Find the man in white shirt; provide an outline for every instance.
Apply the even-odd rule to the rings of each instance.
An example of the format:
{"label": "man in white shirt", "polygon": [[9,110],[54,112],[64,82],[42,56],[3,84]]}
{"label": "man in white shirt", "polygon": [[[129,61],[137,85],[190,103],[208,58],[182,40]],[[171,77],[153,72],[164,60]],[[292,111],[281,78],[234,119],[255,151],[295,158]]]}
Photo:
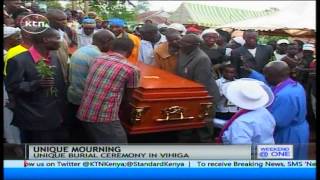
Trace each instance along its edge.
{"label": "man in white shirt", "polygon": [[223,89],[226,83],[234,81],[236,76],[236,68],[231,64],[225,64],[227,65],[223,65],[221,69],[222,73],[222,77],[216,80],[217,85],[219,88],[219,89],[221,96],[220,100],[217,105],[216,115],[215,117],[219,119],[228,120],[239,110],[239,108],[229,101],[225,97]]}
{"label": "man in white shirt", "polygon": [[243,79],[239,79],[229,83],[225,90],[227,99],[237,106],[241,108],[225,125],[221,131],[219,136],[216,142],[223,142],[223,144],[274,144],[273,134],[275,127],[276,123],[274,118],[270,112],[266,108],[274,101],[274,96],[270,88],[258,81],[254,80]]}
{"label": "man in white shirt", "polygon": [[245,39],[244,41],[243,37],[242,37],[238,36],[240,37],[235,37],[231,39],[229,43],[227,44],[226,51],[225,55],[229,57],[231,56],[231,52],[232,50],[240,47],[244,45],[245,43]]}
{"label": "man in white shirt", "polygon": [[274,60],[280,61],[278,60],[280,60],[284,57],[286,56],[287,46],[288,48],[289,41],[285,39],[281,39],[277,41],[276,51],[275,49],[274,54]]}
{"label": "man in white shirt", "polygon": [[155,65],[154,53],[154,49],[156,49],[160,44],[165,42],[167,41],[165,36],[160,33],[157,26],[153,24],[145,24],[141,29],[140,31],[142,38],[140,47],[139,52],[138,60],[146,64],[153,65]]}
{"label": "man in white shirt", "polygon": [[91,19],[87,18],[82,21],[82,28],[78,30],[77,34],[78,42],[78,48],[92,44],[92,41],[93,35],[95,32],[96,23],[94,19]]}

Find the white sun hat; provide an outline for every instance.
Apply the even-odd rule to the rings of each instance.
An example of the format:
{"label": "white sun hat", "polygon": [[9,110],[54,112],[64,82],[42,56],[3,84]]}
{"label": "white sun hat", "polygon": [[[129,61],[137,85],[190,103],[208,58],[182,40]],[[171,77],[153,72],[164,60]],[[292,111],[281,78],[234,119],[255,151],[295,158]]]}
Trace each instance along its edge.
{"label": "white sun hat", "polygon": [[314,45],[310,44],[304,44],[303,46],[303,50],[307,50],[314,51]]}
{"label": "white sun hat", "polygon": [[242,46],[245,44],[245,39],[244,41],[243,37],[242,37],[238,36],[240,37],[235,37],[231,40],[233,40]]}
{"label": "white sun hat", "polygon": [[273,100],[274,100],[274,96],[270,88],[266,85],[263,82],[252,79],[247,78],[243,78],[243,79],[236,80],[228,83],[227,84],[223,89],[223,93],[227,99],[237,106],[243,109],[252,110],[254,110],[262,107],[266,107],[272,104]]}
{"label": "white sun hat", "polygon": [[290,42],[286,39],[281,39],[277,41],[277,44],[290,44]]}
{"label": "white sun hat", "polygon": [[268,85],[261,81],[255,79],[249,78],[242,78],[238,80],[250,81],[254,81],[260,84],[265,91],[266,91],[269,97],[270,98],[268,103],[264,106],[266,107],[270,106],[273,103],[274,99],[274,94],[270,87]]}
{"label": "white sun hat", "polygon": [[7,26],[2,29],[4,29],[3,38],[6,38],[15,34],[21,31],[20,28],[9,27]]}
{"label": "white sun hat", "polygon": [[217,29],[211,28],[207,29],[205,29],[201,34],[200,36],[202,40],[203,38],[203,36],[207,34],[217,34],[219,37],[219,33],[215,30]]}
{"label": "white sun hat", "polygon": [[186,34],[187,30],[183,24],[177,23],[173,23],[171,24],[166,28],[170,29],[174,29],[180,32],[182,36]]}

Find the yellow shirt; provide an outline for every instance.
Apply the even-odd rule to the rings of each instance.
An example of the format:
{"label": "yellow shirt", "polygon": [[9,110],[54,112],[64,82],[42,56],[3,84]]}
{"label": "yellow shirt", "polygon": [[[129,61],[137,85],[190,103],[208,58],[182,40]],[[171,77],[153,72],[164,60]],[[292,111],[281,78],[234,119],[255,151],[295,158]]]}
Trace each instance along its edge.
{"label": "yellow shirt", "polygon": [[134,63],[132,64],[136,64],[138,60],[138,56],[140,47],[140,38],[132,34],[128,34],[128,37],[133,41],[134,45],[134,47],[131,54],[128,58],[129,62]]}
{"label": "yellow shirt", "polygon": [[6,70],[8,61],[15,56],[20,54],[28,50],[28,49],[22,46],[22,45],[18,45],[8,50],[7,54],[4,57],[4,74],[6,77]]}

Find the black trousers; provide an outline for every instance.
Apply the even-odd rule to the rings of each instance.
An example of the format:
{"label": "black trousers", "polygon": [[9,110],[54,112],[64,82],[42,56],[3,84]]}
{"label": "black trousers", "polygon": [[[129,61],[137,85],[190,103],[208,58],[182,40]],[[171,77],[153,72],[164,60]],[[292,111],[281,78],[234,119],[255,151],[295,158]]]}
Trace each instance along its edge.
{"label": "black trousers", "polygon": [[92,142],[90,143],[127,143],[127,136],[125,131],[120,121],[116,120],[118,121],[114,121],[107,123],[100,123],[82,122],[82,123]]}
{"label": "black trousers", "polygon": [[213,143],[214,141],[214,127],[213,122],[208,120],[208,121],[204,127],[195,129],[179,131],[177,134],[178,143]]}
{"label": "black trousers", "polygon": [[216,118],[226,120],[232,119],[230,118],[236,113],[226,112],[228,113],[216,112]]}
{"label": "black trousers", "polygon": [[21,137],[21,142],[24,143],[62,143],[60,142],[64,141],[64,137],[61,132],[61,127],[58,128],[50,130],[26,130],[20,129]]}
{"label": "black trousers", "polygon": [[77,112],[79,108],[79,105],[75,105],[71,103],[69,103],[68,107],[69,111],[69,115],[68,119],[63,125],[64,129],[68,132],[69,138],[68,136],[68,141],[71,143],[87,143],[91,142],[89,135],[86,132],[81,122],[76,116]]}

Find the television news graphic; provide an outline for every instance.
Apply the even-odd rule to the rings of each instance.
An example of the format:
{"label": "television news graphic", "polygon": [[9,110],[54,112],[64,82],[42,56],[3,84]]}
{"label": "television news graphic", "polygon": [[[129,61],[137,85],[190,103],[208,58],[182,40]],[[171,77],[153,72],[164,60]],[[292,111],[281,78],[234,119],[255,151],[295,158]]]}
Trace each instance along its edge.
{"label": "television news graphic", "polygon": [[[124,159],[143,159],[141,160],[150,159],[214,159],[219,159],[223,160],[227,158],[231,160],[244,159],[251,159],[251,145],[232,145],[228,146],[218,145],[213,146],[211,145],[196,145],[198,146],[190,145],[28,145],[28,152],[26,155],[26,159],[33,160],[65,159],[115,159],[119,160]],[[237,151],[233,150],[237,149]]]}
{"label": "television news graphic", "polygon": [[[179,176],[179,179],[207,179],[212,176],[215,179],[242,180],[279,179],[298,180],[315,180],[316,160],[293,160],[287,158],[292,158],[293,150],[291,145],[263,145],[259,146],[241,145],[112,145],[104,144],[88,145],[65,145],[39,145],[31,144],[25,146],[25,159],[13,160],[4,160],[4,175],[6,180],[29,180],[44,179],[48,180],[59,179],[75,179],[73,180],[96,179],[138,179],[142,180],[153,179],[175,179]],[[274,155],[267,156],[258,154],[262,152],[278,152]],[[277,160],[272,156],[278,156]],[[279,175],[280,173],[281,177],[275,177]]]}
{"label": "television news graphic", "polygon": [[4,164],[6,168],[302,168],[313,168],[317,165],[315,160],[177,160],[142,160],[138,159],[136,160],[11,160],[5,160]]}
{"label": "television news graphic", "polygon": [[258,159],[294,159],[293,154],[293,145],[259,145],[255,146],[245,145],[169,145],[88,145],[90,144],[82,145],[14,145],[5,145],[4,154],[4,159],[12,160],[17,159],[23,160],[24,159],[36,160],[59,159],[126,159],[130,158],[157,159],[189,159],[228,159],[232,160],[243,159],[249,159],[253,160]]}
{"label": "television news graphic", "polygon": [[257,159],[293,159],[293,145],[257,145]]}

